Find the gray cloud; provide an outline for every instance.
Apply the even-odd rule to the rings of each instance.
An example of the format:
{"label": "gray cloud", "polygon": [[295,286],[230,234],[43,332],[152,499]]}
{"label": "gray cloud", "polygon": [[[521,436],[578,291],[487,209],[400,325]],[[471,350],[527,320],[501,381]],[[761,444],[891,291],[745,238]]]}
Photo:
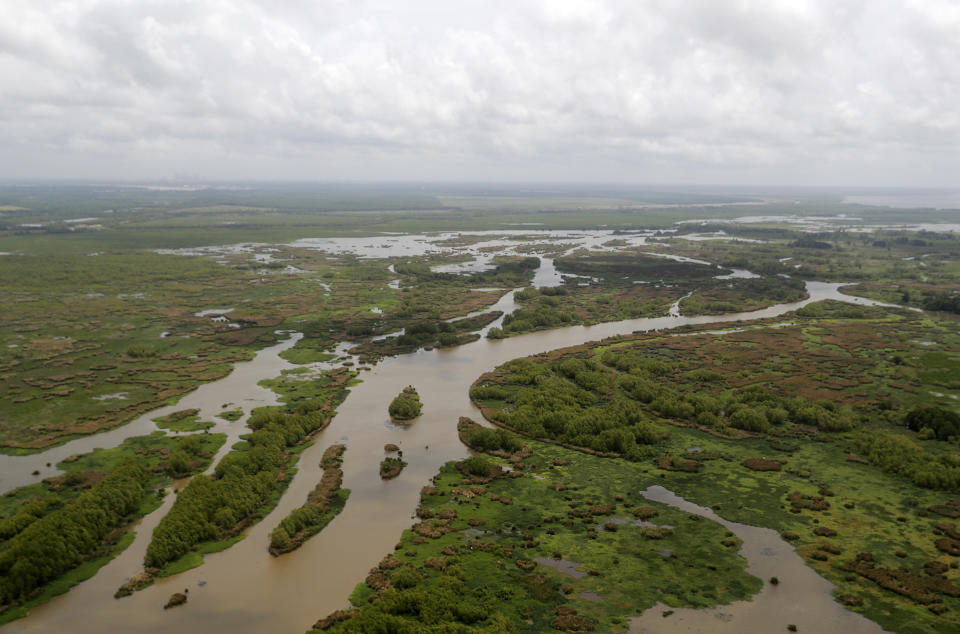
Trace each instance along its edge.
{"label": "gray cloud", "polygon": [[951,0],[783,1],[652,0],[647,2],[567,0],[425,2],[272,0],[85,0],[57,1],[6,0],[0,28],[0,163],[5,177],[152,178],[182,171],[217,178],[581,180],[585,181],[954,185],[960,162],[960,6]]}

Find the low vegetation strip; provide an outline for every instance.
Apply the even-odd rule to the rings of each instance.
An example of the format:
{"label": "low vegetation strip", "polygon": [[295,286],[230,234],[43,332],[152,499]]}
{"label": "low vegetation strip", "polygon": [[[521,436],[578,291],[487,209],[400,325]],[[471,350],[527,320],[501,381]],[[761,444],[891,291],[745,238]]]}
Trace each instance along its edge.
{"label": "low vegetation strip", "polygon": [[344,507],[349,496],[349,490],[341,488],[343,475],[342,464],[345,445],[336,444],[329,447],[324,453],[321,464],[323,471],[321,480],[308,498],[306,503],[288,514],[271,533],[270,554],[276,556],[289,552],[298,548],[308,539],[322,530]]}

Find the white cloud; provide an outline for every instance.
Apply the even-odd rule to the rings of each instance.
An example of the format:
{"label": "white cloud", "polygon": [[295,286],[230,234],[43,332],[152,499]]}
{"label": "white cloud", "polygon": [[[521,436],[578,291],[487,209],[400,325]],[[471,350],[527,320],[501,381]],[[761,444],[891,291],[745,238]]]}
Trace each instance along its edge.
{"label": "white cloud", "polygon": [[628,2],[590,0],[466,1],[460,2],[189,0],[6,1],[0,29],[0,166],[5,177],[157,177],[185,171],[217,178],[449,178],[626,180],[819,182],[950,184],[960,165],[960,8],[948,0],[801,1],[711,0]]}

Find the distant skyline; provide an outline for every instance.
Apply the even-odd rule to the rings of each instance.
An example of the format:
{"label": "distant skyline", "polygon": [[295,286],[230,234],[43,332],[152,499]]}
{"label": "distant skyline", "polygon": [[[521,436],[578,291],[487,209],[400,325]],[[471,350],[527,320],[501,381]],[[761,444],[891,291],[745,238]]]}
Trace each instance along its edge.
{"label": "distant skyline", "polygon": [[649,2],[565,0],[405,2],[362,0],[246,0],[6,0],[0,33],[0,180],[35,179],[137,180],[440,181],[756,185],[957,187],[960,182],[960,4],[951,0],[795,1],[653,0]]}

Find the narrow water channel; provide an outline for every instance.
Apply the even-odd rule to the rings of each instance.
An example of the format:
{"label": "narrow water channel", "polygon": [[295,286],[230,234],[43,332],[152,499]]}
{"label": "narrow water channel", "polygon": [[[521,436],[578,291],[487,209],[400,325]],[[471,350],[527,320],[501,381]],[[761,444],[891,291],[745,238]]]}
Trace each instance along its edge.
{"label": "narrow water channel", "polygon": [[[775,317],[815,301],[833,299],[861,304],[875,303],[839,293],[840,284],[808,282],[809,299],[742,314],[688,317],[670,316],[564,328],[493,341],[484,339],[455,348],[424,351],[385,360],[361,378],[315,445],[301,455],[298,472],[275,510],[247,533],[246,539],[224,552],[210,555],[201,567],[162,581],[123,600],[112,599],[113,592],[129,577],[140,570],[145,546],[164,509],[143,518],[135,544],[103,568],[96,576],[33,611],[31,615],[2,629],[6,632],[177,632],[183,634],[284,632],[301,633],[317,619],[346,606],[349,592],[386,553],[391,552],[402,530],[411,526],[420,491],[444,462],[468,455],[456,434],[458,416],[480,417],[468,397],[469,386],[479,375],[511,359],[637,331],[666,330],[681,326]],[[335,442],[345,442],[344,486],[353,492],[343,512],[299,550],[275,559],[266,552],[269,532],[290,510],[302,504],[322,474],[318,464],[325,448]],[[407,384],[416,386],[424,403],[424,415],[409,427],[392,426],[386,413],[390,400]],[[409,465],[397,479],[385,482],[379,479],[378,468],[385,442],[399,444]],[[802,610],[821,605],[819,591],[794,593],[791,598]],[[166,611],[161,608],[169,596],[186,588],[190,591],[187,605]],[[219,406],[224,400],[222,393],[206,391],[206,407]]]}
{"label": "narrow water channel", "polygon": [[[817,574],[775,530],[727,521],[708,508],[691,503],[661,486],[652,486],[640,493],[646,498],[714,521],[722,525],[743,541],[739,553],[748,561],[746,571],[764,581],[763,589],[747,601],[738,601],[711,609],[672,608],[660,602],[632,620],[629,632],[636,634],[740,634],[748,632],[786,632],[788,624],[796,625],[799,632],[814,632],[818,634],[872,634],[886,632],[880,626],[859,614],[846,610],[832,598],[833,584]],[[770,584],[771,577],[777,577],[778,584]],[[667,610],[673,613],[664,618]]]}
{"label": "narrow water channel", "polygon": [[[200,420],[217,423],[209,432],[214,433],[228,433],[228,439],[214,460],[219,460],[241,434],[249,432],[245,421],[255,407],[278,405],[277,395],[272,391],[259,385],[259,381],[276,377],[284,369],[295,367],[279,356],[281,352],[293,346],[304,335],[292,332],[283,341],[258,351],[252,360],[235,364],[230,374],[218,380],[202,385],[179,400],[175,405],[165,406],[149,411],[130,422],[112,430],[79,438],[40,453],[21,456],[0,455],[0,493],[63,473],[54,465],[71,455],[86,453],[98,448],[112,448],[120,445],[126,438],[150,434],[158,429],[152,419],[185,409],[198,409]],[[244,416],[232,423],[216,416],[235,407],[243,408]],[[230,407],[224,409],[222,405],[230,403]]]}

